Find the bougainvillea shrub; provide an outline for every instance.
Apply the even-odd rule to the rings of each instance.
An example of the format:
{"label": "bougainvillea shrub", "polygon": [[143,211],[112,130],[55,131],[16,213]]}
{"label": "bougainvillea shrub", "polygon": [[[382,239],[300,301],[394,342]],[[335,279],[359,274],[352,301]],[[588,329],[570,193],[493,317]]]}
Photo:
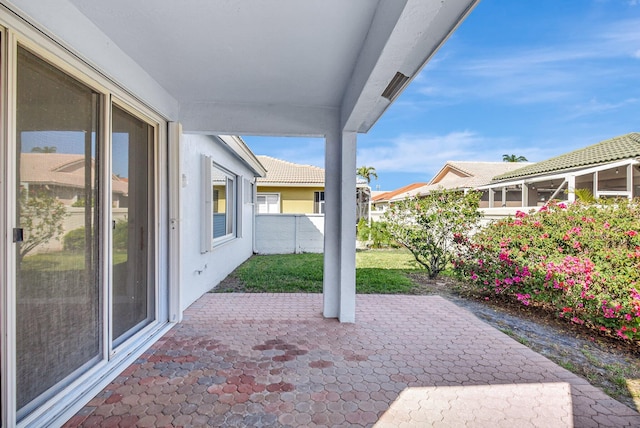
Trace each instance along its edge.
{"label": "bougainvillea shrub", "polygon": [[568,203],[554,203],[529,213],[517,212],[515,216],[491,224],[471,237],[468,251],[459,254],[455,262],[455,272],[476,290],[488,296],[498,295],[517,300],[525,305],[539,305],[554,309],[560,317],[629,340],[640,340],[640,202],[624,200],[601,200],[597,204]]}

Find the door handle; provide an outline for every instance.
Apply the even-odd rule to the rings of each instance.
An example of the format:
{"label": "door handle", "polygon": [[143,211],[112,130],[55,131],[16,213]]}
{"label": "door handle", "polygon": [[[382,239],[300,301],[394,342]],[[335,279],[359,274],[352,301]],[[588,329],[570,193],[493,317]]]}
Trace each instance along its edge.
{"label": "door handle", "polygon": [[13,231],[13,242],[15,243],[24,241],[24,229],[22,228],[14,228]]}

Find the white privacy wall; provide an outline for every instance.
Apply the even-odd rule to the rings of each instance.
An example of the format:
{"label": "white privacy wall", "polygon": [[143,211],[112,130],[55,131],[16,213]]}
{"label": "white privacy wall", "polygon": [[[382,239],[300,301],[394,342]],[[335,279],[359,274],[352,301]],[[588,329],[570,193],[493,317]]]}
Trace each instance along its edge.
{"label": "white privacy wall", "polygon": [[[182,177],[181,200],[181,271],[180,290],[182,311],[202,295],[214,287],[253,253],[253,204],[244,199],[246,180],[254,181],[252,172],[215,137],[193,134],[183,134],[181,149],[181,169]],[[241,236],[217,246],[209,252],[201,253],[201,217],[203,213],[201,193],[203,184],[202,180],[201,155],[210,156],[214,162],[238,176],[239,187],[237,193],[241,212],[237,218],[242,224],[236,224],[236,230],[241,232]]]}
{"label": "white privacy wall", "polygon": [[255,249],[258,254],[320,253],[324,252],[324,215],[320,214],[256,214]]}

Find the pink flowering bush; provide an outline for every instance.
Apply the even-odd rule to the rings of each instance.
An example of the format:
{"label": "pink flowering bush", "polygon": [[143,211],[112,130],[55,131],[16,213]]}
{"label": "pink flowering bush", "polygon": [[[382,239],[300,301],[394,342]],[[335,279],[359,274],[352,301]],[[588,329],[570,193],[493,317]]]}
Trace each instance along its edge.
{"label": "pink flowering bush", "polygon": [[474,235],[470,249],[459,255],[454,264],[457,275],[485,296],[497,295],[518,301],[525,305],[538,305],[555,310],[560,317],[624,339],[640,340],[640,201],[610,200],[588,205],[580,203],[553,203],[531,213],[518,212],[515,216],[491,224]]}

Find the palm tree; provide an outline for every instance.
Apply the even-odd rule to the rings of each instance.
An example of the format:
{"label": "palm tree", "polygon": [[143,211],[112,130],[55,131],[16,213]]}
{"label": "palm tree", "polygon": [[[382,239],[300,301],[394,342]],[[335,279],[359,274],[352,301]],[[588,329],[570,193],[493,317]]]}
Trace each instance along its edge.
{"label": "palm tree", "polygon": [[513,154],[503,154],[503,161],[506,162],[526,162],[528,161],[526,157]]}
{"label": "palm tree", "polygon": [[360,166],[356,171],[357,175],[367,180],[367,184],[371,184],[370,183],[372,177],[376,179],[378,178],[375,167]]}

